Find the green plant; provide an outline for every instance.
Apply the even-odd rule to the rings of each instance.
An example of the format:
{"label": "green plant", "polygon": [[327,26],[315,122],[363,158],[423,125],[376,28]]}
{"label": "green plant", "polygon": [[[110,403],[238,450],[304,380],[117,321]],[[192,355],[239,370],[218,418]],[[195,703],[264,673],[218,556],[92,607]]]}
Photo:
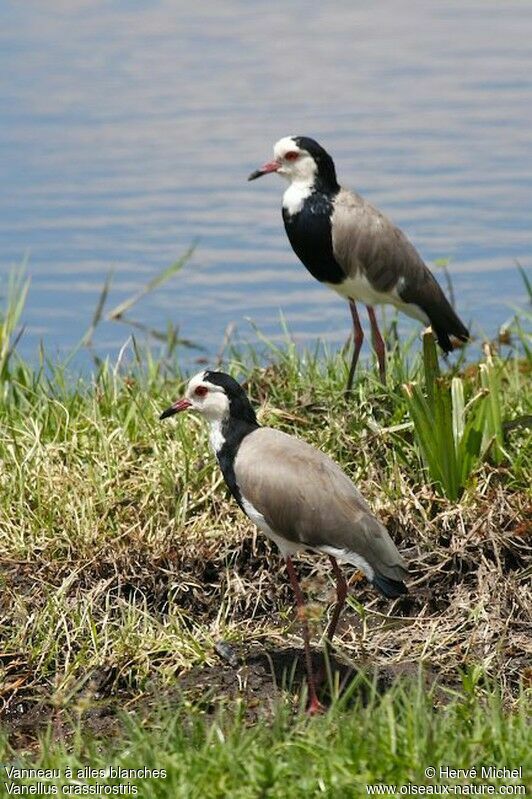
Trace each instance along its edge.
{"label": "green plant", "polygon": [[440,373],[434,337],[428,330],[423,337],[423,359],[425,387],[410,383],[404,386],[409,412],[413,422],[417,442],[431,477],[440,491],[453,502],[460,498],[472,473],[481,459],[490,453],[494,462],[499,464],[504,456],[501,411],[500,369],[494,363],[489,348],[486,353],[486,362],[480,365],[480,388],[466,401],[465,382],[461,377],[445,378]]}
{"label": "green plant", "polygon": [[[505,707],[498,686],[483,691],[475,681],[454,695],[425,685],[421,672],[416,680],[395,680],[385,691],[379,690],[375,679],[358,677],[324,715],[310,719],[280,700],[269,709],[263,704],[261,716],[250,723],[245,703],[218,707],[209,716],[196,703],[163,703],[140,714],[120,717],[112,738],[91,735],[84,718],[80,718],[70,738],[55,740],[50,726],[36,748],[18,753],[0,738],[0,754],[4,762],[19,769],[56,769],[56,773],[44,783],[56,787],[57,795],[77,795],[106,790],[105,796],[129,784],[143,799],[188,798],[283,799],[313,798],[350,799],[372,795],[367,786],[375,787],[375,795],[382,795],[382,783],[391,785],[398,796],[400,786],[413,781],[430,792],[429,769],[441,763],[468,770],[476,763],[479,777],[454,779],[443,775],[436,787],[461,785],[477,792],[483,787],[514,784],[502,775],[481,779],[480,766],[522,769],[522,778],[515,780],[516,787],[526,782],[532,763],[528,717],[531,709],[530,698],[523,689],[511,708]],[[33,776],[11,777],[6,772],[1,777],[12,789],[27,790],[37,781]]]}
{"label": "green plant", "polygon": [[25,279],[23,270],[15,270],[9,275],[7,293],[5,299],[5,309],[0,318],[0,382],[6,379],[9,360],[23,332],[23,327],[16,334],[16,330],[24,307],[29,286],[29,280]]}
{"label": "green plant", "polygon": [[484,453],[489,453],[492,460],[496,465],[500,464],[506,456],[504,449],[503,442],[501,387],[501,365],[494,362],[490,347],[486,344],[485,348],[486,362],[479,365],[480,380],[482,388],[488,392],[486,400],[486,411],[481,449]]}

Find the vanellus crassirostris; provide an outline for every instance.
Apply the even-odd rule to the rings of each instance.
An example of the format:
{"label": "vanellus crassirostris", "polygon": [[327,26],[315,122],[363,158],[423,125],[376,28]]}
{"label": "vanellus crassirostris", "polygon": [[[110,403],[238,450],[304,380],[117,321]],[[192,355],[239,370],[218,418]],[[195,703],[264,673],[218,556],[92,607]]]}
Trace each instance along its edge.
{"label": "vanellus crassirostris", "polygon": [[[338,465],[326,455],[298,438],[258,424],[255,413],[242,387],[229,374],[213,371],[202,371],[188,382],[185,395],[161,414],[161,420],[187,409],[199,412],[210,424],[210,441],[229,489],[243,511],[279,548],[285,562],[298,609],[303,609],[304,600],[291,558],[295,552],[307,550],[328,555],[336,578],[337,600],[325,636],[326,642],[331,642],[347,593],[347,584],[337,561],[347,562],[361,570],[372,584],[385,596],[392,598],[407,592],[403,581],[407,574],[407,567],[383,524],[376,518],[355,486]],[[311,657],[308,625],[301,611],[311,713],[320,709]]]}
{"label": "vanellus crassirostris", "polygon": [[341,187],[337,181],[335,166],[331,157],[314,139],[304,136],[289,136],[280,139],[274,146],[274,159],[252,173],[247,180],[252,180],[274,171],[286,178],[290,184],[283,196],[282,214],[287,235],[295,253],[314,278],[325,284],[349,301],[354,331],[354,347],[346,391],[350,391],[364,335],[355,301],[363,302],[367,308],[381,379],[385,380],[385,346],[376,320],[374,305],[391,304],[404,313],[431,327],[442,349],[447,353],[453,349],[451,336],[465,342],[470,334],[456,314],[436,280],[406,236],[381,212],[359,195]]}

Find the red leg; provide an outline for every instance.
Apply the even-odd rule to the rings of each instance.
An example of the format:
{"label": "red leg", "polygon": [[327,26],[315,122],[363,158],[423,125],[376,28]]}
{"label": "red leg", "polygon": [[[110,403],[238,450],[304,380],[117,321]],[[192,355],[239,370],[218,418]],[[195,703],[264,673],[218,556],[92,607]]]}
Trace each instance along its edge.
{"label": "red leg", "polygon": [[384,385],[386,381],[386,353],[385,344],[380,332],[374,310],[372,306],[366,306],[371,326],[372,334],[373,344],[378,360],[380,380]]}
{"label": "red leg", "polygon": [[311,715],[321,711],[322,707],[317,697],[315,680],[310,649],[310,638],[308,624],[304,614],[304,609],[305,605],[303,596],[290,555],[285,557],[290,582],[295,596],[299,613],[302,621],[305,654],[309,691],[309,699],[310,701],[308,710]]}
{"label": "red leg", "polygon": [[326,646],[330,645],[334,636],[341,612],[347,596],[348,590],[347,583],[341,570],[336,560],[333,556],[329,555],[330,560],[336,580],[336,587],[337,599],[332,616],[326,631],[325,638]]}
{"label": "red leg", "polygon": [[353,382],[355,370],[358,361],[360,350],[362,346],[364,335],[355,302],[350,298],[349,302],[353,323],[353,333],[354,349],[345,393],[348,394],[351,390]]}

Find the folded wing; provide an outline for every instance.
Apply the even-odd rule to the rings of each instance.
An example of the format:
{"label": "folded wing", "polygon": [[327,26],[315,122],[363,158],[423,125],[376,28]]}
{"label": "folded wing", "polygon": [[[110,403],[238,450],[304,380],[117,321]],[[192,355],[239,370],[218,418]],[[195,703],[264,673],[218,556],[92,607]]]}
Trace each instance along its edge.
{"label": "folded wing", "polygon": [[356,193],[341,190],[335,199],[332,220],[334,256],[348,277],[353,278],[363,274],[374,291],[389,295],[389,301],[393,302],[405,312],[420,319],[428,319],[442,349],[446,352],[452,350],[451,335],[463,340],[469,339],[469,333],[458,317],[433,275],[409,240],[386,216]]}
{"label": "folded wing", "polygon": [[235,474],[242,494],[264,518],[271,530],[292,542],[314,550],[326,552],[363,568],[363,563],[369,565],[368,577],[377,583],[379,576],[400,582],[407,574],[406,565],[385,528],[376,518],[358,490],[337,464],[321,452],[303,441],[270,428],[259,428],[243,440],[235,460]]}

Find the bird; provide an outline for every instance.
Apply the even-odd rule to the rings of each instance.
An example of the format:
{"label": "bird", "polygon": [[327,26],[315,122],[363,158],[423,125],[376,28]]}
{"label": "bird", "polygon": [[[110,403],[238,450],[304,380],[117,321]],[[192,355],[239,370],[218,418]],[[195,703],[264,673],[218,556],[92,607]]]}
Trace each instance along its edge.
{"label": "bird", "polygon": [[357,300],[366,305],[382,383],[386,378],[386,348],[377,323],[374,305],[391,304],[400,311],[430,326],[445,354],[453,349],[452,336],[464,342],[469,339],[469,331],[460,320],[435,278],[405,234],[374,206],[358,194],[341,187],[337,180],[335,165],[331,156],[319,143],[310,137],[294,135],[281,138],[274,146],[274,159],[248,175],[250,181],[271,173],[277,173],[290,182],[283,196],[282,213],[286,232],[294,252],[313,277],[348,300],[352,317],[354,348],[345,392],[350,393],[364,334],[356,305]]}
{"label": "bird", "polygon": [[309,710],[311,714],[321,710],[311,655],[309,630],[304,611],[305,603],[292,558],[296,552],[309,551],[328,556],[336,581],[336,602],[325,635],[326,647],[332,641],[348,591],[347,582],[337,561],[350,564],[363,572],[370,583],[389,599],[408,592],[405,584],[408,568],[385,527],[375,516],[361,494],[347,475],[329,456],[301,439],[274,428],[261,426],[244,389],[234,378],[224,372],[203,370],[189,380],[184,395],[160,414],[161,420],[183,411],[196,411],[209,423],[209,438],[228,489],[244,513],[278,548],[284,560],[302,625],[308,686]]}

